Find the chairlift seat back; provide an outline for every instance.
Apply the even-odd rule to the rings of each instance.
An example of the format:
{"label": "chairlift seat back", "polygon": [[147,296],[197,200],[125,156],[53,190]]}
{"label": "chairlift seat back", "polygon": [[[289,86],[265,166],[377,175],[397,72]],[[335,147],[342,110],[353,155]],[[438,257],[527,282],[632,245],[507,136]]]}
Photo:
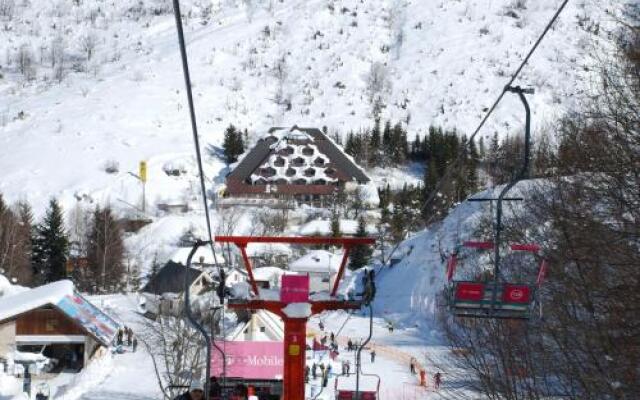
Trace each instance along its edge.
{"label": "chairlift seat back", "polygon": [[483,318],[504,318],[525,319],[529,318],[534,296],[534,288],[526,284],[515,283],[460,281],[454,281],[450,293],[450,308],[455,316]]}

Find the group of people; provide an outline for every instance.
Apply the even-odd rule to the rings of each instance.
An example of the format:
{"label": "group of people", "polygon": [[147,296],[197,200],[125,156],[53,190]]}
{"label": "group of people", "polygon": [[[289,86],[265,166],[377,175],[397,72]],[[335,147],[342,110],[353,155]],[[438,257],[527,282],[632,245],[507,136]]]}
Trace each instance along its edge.
{"label": "group of people", "polygon": [[[442,383],[442,373],[439,371],[434,374],[434,387],[437,391],[439,389]],[[426,372],[424,369],[420,369],[419,373],[420,379],[420,386],[427,386],[426,380],[427,382]],[[413,356],[410,360],[410,370],[411,374],[415,375],[417,371],[417,361]]]}
{"label": "group of people", "polygon": [[314,362],[311,368],[307,365],[305,368],[305,382],[308,383],[309,381],[309,374],[314,380],[320,377],[322,385],[322,387],[326,387],[328,384],[329,376],[332,370],[332,367],[330,363],[325,364],[323,363],[319,363]]}
{"label": "group of people", "polygon": [[138,344],[137,338],[135,336],[132,329],[126,326],[119,329],[117,335],[117,346],[123,346],[125,338],[126,336],[126,346],[131,347],[133,352],[136,352]]}
{"label": "group of people", "polygon": [[[233,389],[230,399],[235,400],[257,400],[256,392],[256,388],[251,385],[237,384]],[[204,398],[204,394],[205,392],[200,380],[194,380],[191,384],[188,391],[178,396],[173,400],[200,400]],[[214,399],[219,399],[222,395],[222,387],[216,377],[211,377],[209,384],[209,398]]]}

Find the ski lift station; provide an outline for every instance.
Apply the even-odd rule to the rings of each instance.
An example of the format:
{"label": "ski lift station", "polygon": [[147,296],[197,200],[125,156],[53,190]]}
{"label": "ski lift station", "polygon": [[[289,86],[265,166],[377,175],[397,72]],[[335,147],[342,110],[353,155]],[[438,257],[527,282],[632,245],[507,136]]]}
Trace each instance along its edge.
{"label": "ski lift station", "polygon": [[99,357],[111,344],[119,329],[119,324],[108,315],[80,295],[75,289],[71,281],[63,280],[20,292],[3,298],[0,304],[0,368],[9,373],[23,374],[21,363],[28,362],[37,366],[31,373],[65,370],[79,371],[89,364],[94,357]]}

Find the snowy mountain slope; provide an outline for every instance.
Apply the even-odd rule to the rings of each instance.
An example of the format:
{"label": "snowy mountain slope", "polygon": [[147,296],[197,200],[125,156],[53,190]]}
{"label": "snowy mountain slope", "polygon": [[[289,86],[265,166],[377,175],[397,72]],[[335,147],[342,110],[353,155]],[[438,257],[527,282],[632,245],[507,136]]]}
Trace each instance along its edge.
{"label": "snowy mountain slope", "polygon": [[377,276],[378,285],[375,306],[381,316],[399,324],[406,323],[410,325],[415,321],[416,317],[432,319],[438,305],[438,295],[443,288],[446,280],[445,273],[445,262],[441,255],[447,255],[462,241],[474,239],[472,236],[478,222],[487,211],[481,203],[465,202],[456,207],[442,222],[415,235],[400,244],[395,254],[401,257],[400,261],[392,267],[382,269]]}
{"label": "snowy mountain slope", "polygon": [[[345,130],[371,125],[375,97],[380,99],[382,117],[408,121],[410,134],[437,123],[468,131],[482,115],[560,1],[448,1],[372,0],[254,1],[250,2],[186,0],[183,5],[191,62],[196,104],[204,145],[221,145],[222,129],[231,122],[259,133],[264,127],[297,123]],[[6,54],[0,74],[0,171],[0,189],[9,199],[28,198],[40,213],[49,195],[61,196],[66,206],[74,204],[74,195],[99,201],[139,203],[139,185],[126,171],[135,170],[139,159],[151,159],[150,199],[179,195],[192,179],[177,183],[158,172],[164,162],[175,158],[186,160],[193,179],[192,144],[170,3],[163,0],[109,2],[104,0],[71,2],[56,0],[34,7],[15,0],[11,18],[1,17],[0,53]],[[614,2],[571,2],[519,81],[533,84],[539,92],[531,100],[537,123],[564,111],[587,86],[588,80],[581,80],[588,42],[584,27],[602,20],[604,9]],[[505,134],[519,125],[522,109],[516,99],[506,99],[485,133],[496,129]],[[213,157],[207,157],[207,177],[213,179],[220,174],[223,165]],[[109,176],[103,172],[106,162],[118,161],[121,173]],[[31,69],[23,75],[20,71],[25,48],[31,53]],[[61,83],[57,83],[57,67],[64,64]]]}

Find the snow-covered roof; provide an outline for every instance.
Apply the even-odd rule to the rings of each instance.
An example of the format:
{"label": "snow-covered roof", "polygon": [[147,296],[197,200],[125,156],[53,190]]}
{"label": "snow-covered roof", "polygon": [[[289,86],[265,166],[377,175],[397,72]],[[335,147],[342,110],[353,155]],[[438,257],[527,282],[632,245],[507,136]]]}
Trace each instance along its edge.
{"label": "snow-covered roof", "polygon": [[[331,220],[317,219],[308,222],[299,227],[298,233],[301,235],[306,236],[318,235],[325,236],[331,234]],[[357,232],[358,222],[353,220],[340,219],[340,233],[348,235],[353,235]]]}
{"label": "snow-covered roof", "polygon": [[34,309],[50,304],[55,304],[62,300],[67,295],[72,296],[74,293],[74,287],[72,282],[68,280],[62,280],[19,293],[4,297],[0,303],[0,321],[8,319]]}
{"label": "snow-covered roof", "polygon": [[253,276],[256,281],[268,281],[274,278],[278,278],[286,272],[282,269],[277,267],[261,267],[253,269]]}
{"label": "snow-covered roof", "polygon": [[291,255],[292,253],[291,247],[289,245],[281,243],[249,243],[246,249],[247,255],[250,257],[263,256],[268,254],[271,255]]}
{"label": "snow-covered roof", "polygon": [[[203,246],[198,248],[192,259],[192,263],[200,263],[202,258],[203,264],[215,264],[213,255],[209,246]],[[188,256],[192,249],[191,247],[181,247],[172,255],[171,260],[175,262],[186,266]],[[225,261],[223,256],[220,252],[216,252],[216,256],[218,263],[224,263]]]}
{"label": "snow-covered roof", "polygon": [[[303,236],[313,236],[315,235],[326,236],[331,234],[331,220],[317,219],[308,222],[300,226],[298,230],[298,233]],[[340,219],[340,232],[344,235],[356,235],[358,228],[358,221],[349,219]],[[372,234],[378,230],[374,225],[367,225],[366,230],[368,234]]]}
{"label": "snow-covered roof", "polygon": [[75,292],[73,284],[70,280],[61,280],[16,294],[4,297],[0,303],[0,321],[6,320],[27,312],[44,306],[51,305],[55,307],[69,318],[77,322],[84,331],[99,342],[106,346],[110,345],[117,332],[119,325],[113,319]]}
{"label": "snow-covered roof", "polygon": [[13,295],[24,291],[29,289],[24,287],[17,285],[12,284],[6,277],[0,274],[0,297]]}
{"label": "snow-covered roof", "polygon": [[328,272],[329,270],[332,272],[338,272],[342,258],[342,256],[325,250],[313,250],[290,264],[289,267],[291,271],[300,272]]}
{"label": "snow-covered roof", "polygon": [[[284,338],[284,325],[281,319],[271,312],[264,310],[258,310],[253,313],[252,312],[250,317],[253,321],[254,324],[265,326],[267,329],[263,336],[268,336],[269,340],[276,341],[282,341]],[[245,340],[243,334],[245,330],[251,322],[249,319],[247,322],[239,323],[229,336],[229,340],[234,341],[241,341]]]}

